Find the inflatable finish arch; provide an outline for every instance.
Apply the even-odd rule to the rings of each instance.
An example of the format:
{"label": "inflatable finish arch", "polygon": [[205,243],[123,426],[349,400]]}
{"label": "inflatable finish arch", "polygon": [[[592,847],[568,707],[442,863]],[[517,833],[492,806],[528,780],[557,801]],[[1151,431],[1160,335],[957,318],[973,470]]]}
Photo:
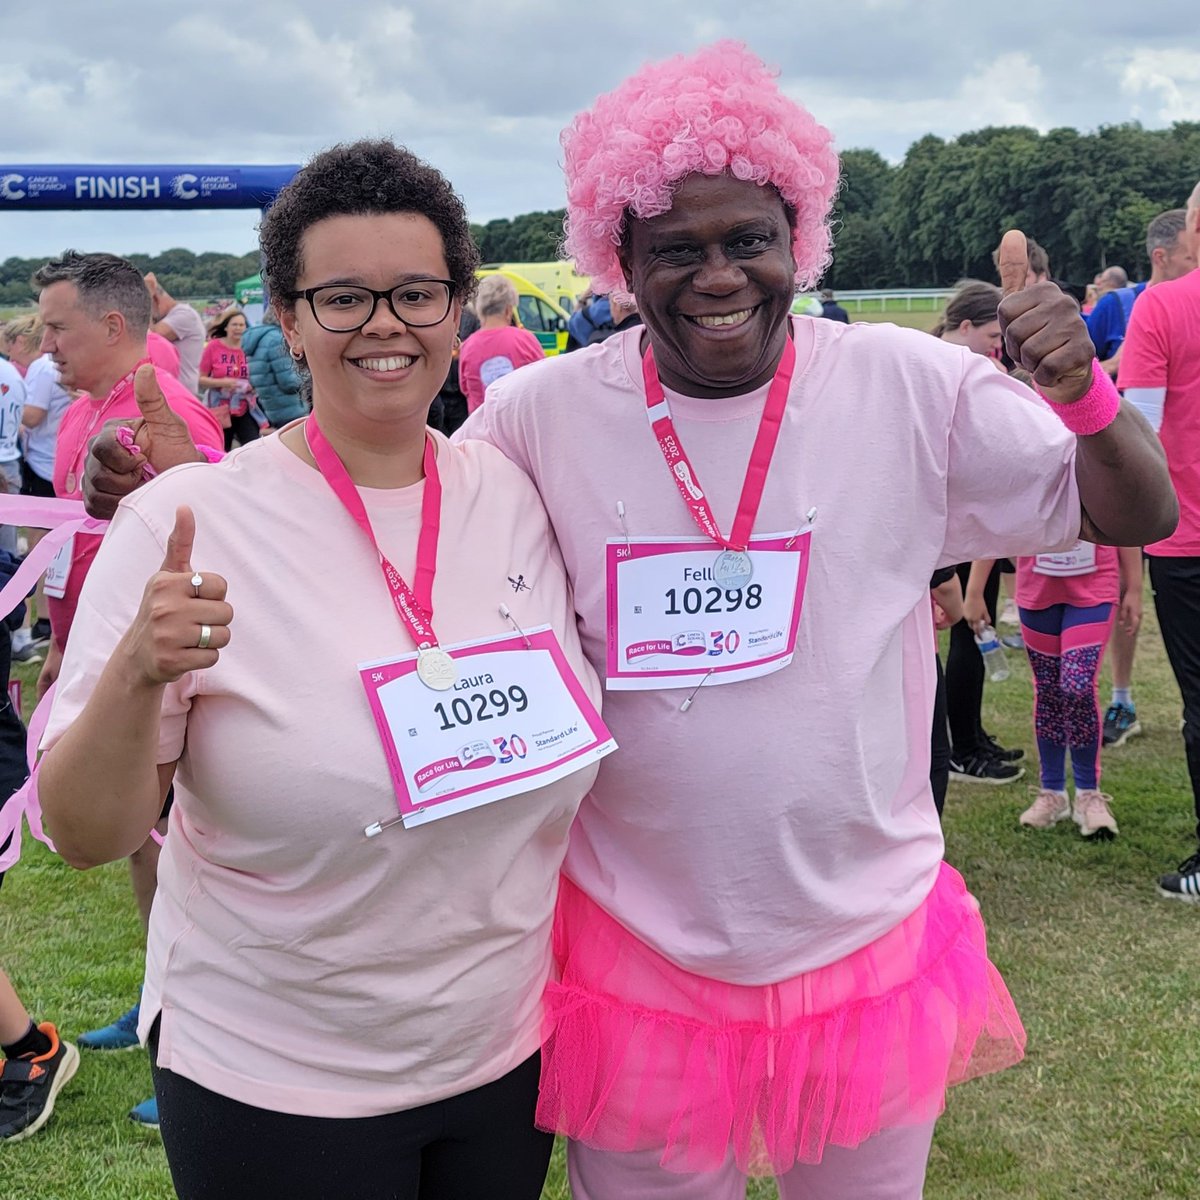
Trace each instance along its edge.
{"label": "inflatable finish arch", "polygon": [[299,168],[293,165],[135,165],[113,164],[86,165],[0,164],[0,211],[106,210],[267,208]]}

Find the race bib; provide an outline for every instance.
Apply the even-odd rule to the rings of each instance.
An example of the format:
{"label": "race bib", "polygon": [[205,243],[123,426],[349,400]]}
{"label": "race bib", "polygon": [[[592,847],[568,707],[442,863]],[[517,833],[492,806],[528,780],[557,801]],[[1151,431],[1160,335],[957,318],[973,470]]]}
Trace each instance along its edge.
{"label": "race bib", "polygon": [[71,570],[74,541],[74,536],[62,545],[48,567],[44,576],[43,590],[45,595],[58,599],[64,598]]}
{"label": "race bib", "polygon": [[721,549],[705,538],[607,540],[607,690],[646,690],[716,685],[750,679],[782,669],[792,661],[801,613],[812,531],[810,525],[801,532],[752,539],[749,549],[753,575],[748,585],[730,590],[716,583],[714,566]]}
{"label": "race bib", "polygon": [[1060,553],[1036,555],[1032,569],[1036,573],[1047,576],[1064,577],[1082,576],[1093,573],[1096,569],[1096,548],[1094,544],[1080,540],[1071,549]]}
{"label": "race bib", "polygon": [[616,749],[616,744],[565,657],[552,628],[544,626],[519,634],[443,647],[453,658],[458,679],[450,690],[434,691],[421,682],[416,671],[417,653],[358,666],[387,756],[401,819],[407,829],[551,784],[589,765]]}

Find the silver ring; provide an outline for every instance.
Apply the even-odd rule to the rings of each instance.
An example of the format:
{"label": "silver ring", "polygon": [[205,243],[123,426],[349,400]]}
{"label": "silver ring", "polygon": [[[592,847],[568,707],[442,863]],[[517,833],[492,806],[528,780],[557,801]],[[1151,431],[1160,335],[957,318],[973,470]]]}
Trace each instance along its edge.
{"label": "silver ring", "polygon": [[196,648],[199,649],[207,649],[210,644],[212,633],[212,627],[207,624],[201,624],[200,629],[200,636]]}
{"label": "silver ring", "polygon": [[189,581],[191,585],[194,588],[196,596],[199,597],[201,587],[204,581],[203,577],[199,572],[195,572]]}

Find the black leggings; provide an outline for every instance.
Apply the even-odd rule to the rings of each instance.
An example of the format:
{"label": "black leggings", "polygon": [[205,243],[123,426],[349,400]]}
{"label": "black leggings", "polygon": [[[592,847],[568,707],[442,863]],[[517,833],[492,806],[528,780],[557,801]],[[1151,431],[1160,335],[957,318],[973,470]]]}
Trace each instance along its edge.
{"label": "black leggings", "polygon": [[259,439],[261,435],[260,428],[252,415],[247,412],[239,415],[232,415],[230,427],[225,430],[225,449],[227,453],[233,449],[235,439],[239,444],[244,445],[251,441]]}
{"label": "black leggings", "polygon": [[[973,632],[964,618],[951,627],[945,671],[947,709],[953,757],[959,762],[970,757],[982,748],[983,736],[981,713],[985,674],[983,659],[975,642]],[[984,600],[992,621],[996,622],[1000,577],[1000,567],[998,562],[993,568],[984,587]],[[958,573],[965,593],[970,570],[970,563],[958,566]]]}
{"label": "black leggings", "polygon": [[156,1066],[157,1024],[151,1036],[151,1062],[163,1139],[175,1188],[181,1200],[329,1200],[334,1197],[361,1200],[539,1200],[553,1145],[553,1136],[533,1128],[541,1059],[538,1053],[497,1081],[458,1096],[405,1111],[368,1118],[327,1118],[291,1115],[254,1107],[216,1094],[171,1071]]}
{"label": "black leggings", "polygon": [[1183,737],[1197,820],[1197,835],[1200,839],[1200,557],[1149,556],[1149,569],[1156,611],[1166,652],[1181,693],[1184,719]]}
{"label": "black leggings", "polygon": [[949,764],[951,755],[946,707],[946,690],[944,673],[939,655],[935,654],[937,678],[931,742],[930,777],[931,787],[937,813],[941,818],[948,786]]}

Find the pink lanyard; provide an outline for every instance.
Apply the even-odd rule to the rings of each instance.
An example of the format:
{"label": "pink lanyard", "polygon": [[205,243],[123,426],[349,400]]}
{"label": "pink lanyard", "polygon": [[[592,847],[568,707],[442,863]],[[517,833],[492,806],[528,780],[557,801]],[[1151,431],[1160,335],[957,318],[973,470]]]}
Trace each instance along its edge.
{"label": "pink lanyard", "polygon": [[74,493],[78,483],[78,475],[81,465],[81,457],[86,449],[93,433],[101,419],[117,400],[123,398],[132,387],[137,370],[143,365],[150,363],[150,359],[146,358],[139,361],[129,373],[115,384],[105,399],[94,410],[78,444],[68,460],[70,466],[65,480],[68,493]]}
{"label": "pink lanyard", "polygon": [[795,364],[795,346],[789,336],[769,390],[752,452],[731,533],[728,539],[722,535],[694,469],[688,459],[673,425],[669,406],[655,366],[652,347],[648,347],[643,359],[643,372],[647,403],[647,416],[679,492],[695,522],[702,532],[727,550],[745,551],[748,546],[781,427]]}
{"label": "pink lanyard", "polygon": [[417,550],[417,566],[413,588],[409,586],[379,548],[363,502],[343,463],[320,429],[315,416],[310,414],[304,425],[305,438],[320,472],[343,505],[370,540],[375,550],[396,611],[419,649],[439,646],[433,627],[432,591],[436,568],[437,547],[440,528],[441,488],[433,439],[426,436],[423,462],[425,485],[422,501],[422,518]]}

